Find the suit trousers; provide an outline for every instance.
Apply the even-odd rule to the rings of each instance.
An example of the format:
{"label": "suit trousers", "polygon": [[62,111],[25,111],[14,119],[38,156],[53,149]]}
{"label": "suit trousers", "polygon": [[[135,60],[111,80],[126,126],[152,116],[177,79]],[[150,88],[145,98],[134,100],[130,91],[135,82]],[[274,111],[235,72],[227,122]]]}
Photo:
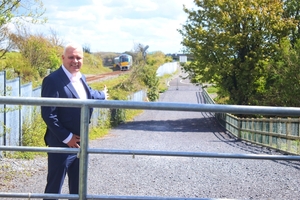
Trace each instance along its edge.
{"label": "suit trousers", "polygon": [[48,169],[47,182],[45,190],[45,193],[49,193],[60,194],[64,181],[66,174],[68,175],[69,193],[72,194],[78,194],[79,190],[79,158],[77,158],[77,154],[57,153],[48,153]]}

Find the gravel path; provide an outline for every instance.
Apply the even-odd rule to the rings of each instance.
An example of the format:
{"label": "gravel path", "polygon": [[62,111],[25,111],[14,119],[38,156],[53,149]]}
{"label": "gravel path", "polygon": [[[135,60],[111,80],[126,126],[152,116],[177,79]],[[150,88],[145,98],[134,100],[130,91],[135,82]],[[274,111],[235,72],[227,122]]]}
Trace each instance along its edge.
{"label": "gravel path", "polygon": [[[88,194],[123,196],[152,196],[171,197],[245,199],[299,199],[300,193],[300,163],[288,161],[253,160],[213,158],[195,158],[151,156],[103,155],[91,154],[89,158],[88,181]],[[278,152],[239,141],[229,135],[217,124],[212,116],[208,113],[168,111],[153,111],[147,110],[130,122],[121,125],[114,129],[105,137],[101,139],[90,141],[90,148],[143,150],[182,151],[226,153],[259,154],[279,154]],[[20,192],[43,193],[46,175],[46,158],[38,158],[31,161],[8,160],[4,159],[0,160],[1,164],[1,180],[6,176],[10,181],[0,181],[0,192]],[[169,90],[160,96],[160,101],[168,102],[204,103],[200,88],[191,84],[186,80],[182,81],[178,78],[174,78],[170,84]],[[12,173],[4,173],[9,170],[10,166],[17,170]],[[67,193],[66,185],[64,185],[63,193]]]}

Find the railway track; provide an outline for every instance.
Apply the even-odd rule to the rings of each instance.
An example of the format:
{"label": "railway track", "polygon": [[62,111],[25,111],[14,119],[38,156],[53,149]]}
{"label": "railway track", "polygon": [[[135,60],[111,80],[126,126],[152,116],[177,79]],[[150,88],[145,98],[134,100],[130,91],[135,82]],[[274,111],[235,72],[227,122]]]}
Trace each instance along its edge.
{"label": "railway track", "polygon": [[87,76],[86,79],[88,83],[91,83],[97,81],[101,81],[116,77],[122,74],[128,73],[128,71],[112,71],[114,72],[104,73],[96,75]]}

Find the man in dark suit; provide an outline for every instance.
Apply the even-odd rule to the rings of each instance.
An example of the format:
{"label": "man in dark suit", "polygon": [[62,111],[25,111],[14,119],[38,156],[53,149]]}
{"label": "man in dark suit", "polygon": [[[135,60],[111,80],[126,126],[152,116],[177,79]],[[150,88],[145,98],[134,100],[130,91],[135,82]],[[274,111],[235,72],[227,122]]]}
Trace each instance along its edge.
{"label": "man in dark suit", "polygon": [[[59,69],[58,69],[43,79],[41,97],[60,98],[95,99],[99,99],[103,100],[107,99],[108,95],[106,87],[101,91],[93,90],[87,85],[85,77],[80,72],[83,62],[83,49],[79,44],[71,43],[65,47],[62,57],[62,64]],[[61,147],[80,148],[80,108],[42,106],[41,111],[43,120],[44,120],[47,126],[45,137],[46,145],[50,147]],[[69,185],[69,190],[70,194],[78,194],[79,174],[79,160],[76,154],[62,153],[48,153],[48,167],[47,184],[45,189],[45,193],[53,193],[57,194],[61,193],[61,190],[66,174],[68,175]]]}

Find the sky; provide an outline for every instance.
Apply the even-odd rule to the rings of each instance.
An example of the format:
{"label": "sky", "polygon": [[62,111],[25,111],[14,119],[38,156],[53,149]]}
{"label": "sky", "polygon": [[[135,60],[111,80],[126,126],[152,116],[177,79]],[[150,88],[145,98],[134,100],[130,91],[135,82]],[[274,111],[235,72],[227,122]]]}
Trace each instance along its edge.
{"label": "sky", "polygon": [[32,27],[31,29],[41,33],[50,34],[50,29],[54,30],[58,37],[66,43],[74,41],[89,47],[92,52],[116,52],[121,53],[127,51],[133,51],[136,44],[149,45],[148,52],[161,51],[165,53],[182,53],[182,47],[180,43],[182,40],[182,36],[177,30],[182,28],[187,19],[187,15],[183,10],[183,5],[190,9],[194,6],[193,0],[82,0],[78,1],[70,0],[43,0],[46,11],[44,15],[48,20],[46,24]]}

